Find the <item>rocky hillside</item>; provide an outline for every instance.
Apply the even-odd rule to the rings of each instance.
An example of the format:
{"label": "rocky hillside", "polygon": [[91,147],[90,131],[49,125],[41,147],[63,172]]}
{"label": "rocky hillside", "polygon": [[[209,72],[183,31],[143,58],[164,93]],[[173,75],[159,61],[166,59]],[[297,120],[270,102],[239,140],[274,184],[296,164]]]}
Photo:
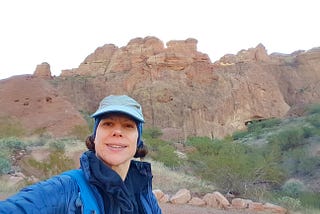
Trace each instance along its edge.
{"label": "rocky hillside", "polygon": [[97,108],[99,100],[110,94],[127,94],[135,98],[142,104],[147,126],[153,126],[163,129],[164,138],[182,142],[186,137],[191,135],[215,137],[222,137],[244,127],[246,121],[258,118],[283,117],[299,114],[299,109],[306,104],[320,102],[320,49],[316,48],[306,51],[297,51],[289,55],[273,53],[269,55],[262,43],[254,48],[239,51],[236,55],[227,54],[215,62],[211,62],[209,55],[197,51],[197,39],[190,39],[179,41],[170,41],[165,44],[156,37],[134,38],[125,46],[120,48],[112,44],[107,44],[98,48],[83,61],[78,68],[64,70],[59,77],[51,77],[50,64],[44,63],[38,65],[33,75],[16,76],[0,81],[0,100],[1,106],[0,117],[9,117],[18,119],[31,132],[38,129],[43,129],[57,136],[67,136],[76,125],[85,125],[85,121],[79,112],[91,113]]}

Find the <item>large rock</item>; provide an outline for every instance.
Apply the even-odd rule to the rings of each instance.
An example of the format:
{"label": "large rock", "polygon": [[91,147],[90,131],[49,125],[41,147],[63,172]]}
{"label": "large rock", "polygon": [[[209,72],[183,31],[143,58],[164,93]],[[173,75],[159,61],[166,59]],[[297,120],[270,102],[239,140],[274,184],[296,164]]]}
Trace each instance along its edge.
{"label": "large rock", "polygon": [[196,206],[205,206],[206,204],[206,202],[202,199],[198,197],[192,197],[190,201],[188,203],[189,205]]}
{"label": "large rock", "polygon": [[271,212],[273,213],[278,214],[285,214],[289,211],[288,210],[280,206],[269,203],[265,203],[264,206],[265,210],[268,212],[272,211]]}
{"label": "large rock", "polygon": [[238,198],[234,198],[231,203],[232,207],[238,209],[245,209],[249,207],[249,203],[252,203],[252,201],[247,199]]}
{"label": "large rock", "polygon": [[38,77],[50,79],[52,78],[51,73],[51,71],[49,63],[45,62],[42,63],[38,65],[37,64],[36,70],[35,70],[33,75],[34,77]]}
{"label": "large rock", "polygon": [[57,137],[62,136],[68,136],[76,126],[87,126],[87,123],[79,112],[77,108],[55,90],[49,82],[42,78],[34,77],[30,75],[24,75],[22,76],[13,77],[0,81],[0,101],[1,105],[0,118],[8,118],[9,120],[16,121],[17,124],[21,124],[28,134],[39,133],[45,132]]}
{"label": "large rock", "polygon": [[211,207],[223,209],[226,209],[230,207],[230,202],[219,192],[216,191],[212,193],[207,193],[203,198],[207,205]]}
{"label": "large rock", "polygon": [[180,189],[177,193],[170,198],[170,202],[174,204],[185,204],[189,202],[191,198],[191,195],[190,190],[184,189]]}

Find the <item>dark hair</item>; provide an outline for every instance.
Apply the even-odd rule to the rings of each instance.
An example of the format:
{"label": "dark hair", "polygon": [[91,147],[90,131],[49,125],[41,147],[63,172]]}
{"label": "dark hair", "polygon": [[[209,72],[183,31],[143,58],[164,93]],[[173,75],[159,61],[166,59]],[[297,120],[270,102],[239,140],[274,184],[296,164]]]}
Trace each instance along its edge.
{"label": "dark hair", "polygon": [[[134,156],[136,158],[143,158],[148,154],[148,150],[146,146],[146,145],[143,144],[141,147],[142,148],[137,148],[136,152]],[[95,150],[94,137],[91,135],[87,137],[85,143],[87,148],[90,150],[95,152]]]}

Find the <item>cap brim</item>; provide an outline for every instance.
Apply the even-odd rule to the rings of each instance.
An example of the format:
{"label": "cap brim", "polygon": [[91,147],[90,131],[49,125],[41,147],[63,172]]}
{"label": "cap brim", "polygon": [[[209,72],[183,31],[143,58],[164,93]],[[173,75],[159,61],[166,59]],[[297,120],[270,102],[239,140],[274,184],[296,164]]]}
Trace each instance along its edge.
{"label": "cap brim", "polygon": [[129,107],[117,105],[113,105],[111,106],[107,106],[98,110],[93,114],[90,116],[94,118],[102,115],[105,114],[113,112],[118,112],[126,114],[132,117],[140,122],[144,122],[143,116],[137,111],[135,111],[131,108],[133,107]]}

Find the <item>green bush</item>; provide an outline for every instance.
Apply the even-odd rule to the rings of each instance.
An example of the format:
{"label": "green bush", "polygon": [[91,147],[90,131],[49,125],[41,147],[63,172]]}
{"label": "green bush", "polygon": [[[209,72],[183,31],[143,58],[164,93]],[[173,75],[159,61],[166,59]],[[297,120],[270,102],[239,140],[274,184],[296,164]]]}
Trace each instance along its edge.
{"label": "green bush", "polygon": [[14,154],[20,151],[26,149],[26,144],[20,140],[16,138],[12,137],[8,137],[10,138],[4,138],[0,139],[0,174],[4,174],[8,173],[11,169],[12,165],[11,160],[11,156],[16,155]]}
{"label": "green bush", "polygon": [[270,186],[279,185],[285,177],[277,162],[276,156],[272,156],[269,152],[263,153],[261,148],[251,146],[239,143],[229,142],[225,142],[222,140],[212,140],[203,137],[201,138],[190,138],[187,143],[195,147],[196,151],[188,154],[188,162],[195,171],[195,173],[203,178],[212,182],[224,191],[232,190],[240,192],[248,196],[261,197],[264,193],[266,184]]}
{"label": "green bush", "polygon": [[54,151],[64,152],[65,150],[65,143],[63,141],[55,140],[57,141],[53,141],[49,143],[49,148],[53,150]]}
{"label": "green bush", "polygon": [[161,137],[163,133],[162,132],[159,128],[147,128],[149,129],[145,129],[143,132],[143,137],[146,138],[151,138],[155,139]]}
{"label": "green bush", "polygon": [[165,145],[159,146],[159,148],[156,160],[159,161],[161,161],[166,166],[172,168],[177,167],[179,164],[179,159],[176,153],[174,147],[167,144],[168,145]]}
{"label": "green bush", "polygon": [[11,164],[9,160],[8,159],[8,158],[0,156],[0,175],[7,174],[9,171],[10,173],[11,168]]}
{"label": "green bush", "polygon": [[216,144],[215,144],[213,140],[208,137],[192,137],[187,139],[186,145],[195,147],[196,148],[198,153],[205,156],[210,155],[217,154],[222,146],[222,145],[220,142]]}
{"label": "green bush", "polygon": [[31,146],[43,146],[49,141],[51,137],[44,134],[44,135],[39,136],[36,138],[29,141],[28,144]]}
{"label": "green bush", "polygon": [[26,144],[22,141],[16,138],[10,137],[12,138],[7,138],[2,140],[1,144],[12,152],[20,151],[21,150],[25,150],[26,148]]}
{"label": "green bush", "polygon": [[149,156],[153,159],[164,163],[166,166],[170,167],[174,167],[178,166],[179,162],[179,159],[176,153],[175,154],[175,150],[174,146],[165,141],[159,139],[155,139],[151,138],[152,139],[145,140],[145,143],[148,147],[149,152]]}
{"label": "green bush", "polygon": [[302,206],[301,201],[298,199],[287,196],[284,196],[282,197],[277,200],[279,204],[288,209],[293,210],[297,210],[301,208]]}
{"label": "green bush", "polygon": [[314,127],[319,129],[320,127],[320,113],[316,114],[313,114],[308,116],[306,120],[308,122],[313,126],[314,126]]}
{"label": "green bush", "polygon": [[312,105],[308,107],[307,112],[308,115],[316,114],[320,114],[320,104],[318,103],[316,104],[312,104]]}
{"label": "green bush", "polygon": [[46,179],[50,177],[58,174],[64,171],[70,170],[74,167],[74,163],[71,159],[66,156],[64,152],[60,150],[56,150],[56,151],[51,152],[48,159],[44,161],[38,161],[34,159],[30,159],[27,161],[30,166],[42,172],[41,175],[43,176],[39,179]]}
{"label": "green bush", "polygon": [[159,139],[159,138],[162,134],[163,133],[159,130],[161,129],[153,128],[148,128],[150,129],[145,129],[143,133],[143,137],[144,141],[148,148],[149,152],[149,156],[153,159],[161,162],[165,164],[165,166],[173,168],[173,167],[177,167],[180,163],[179,158],[175,151],[175,147],[173,145],[166,141]]}
{"label": "green bush", "polygon": [[301,194],[307,190],[306,187],[302,181],[295,179],[289,179],[291,180],[286,181],[282,187],[281,189],[282,189],[283,194],[292,198],[298,198]]}
{"label": "green bush", "polygon": [[248,131],[246,130],[240,130],[242,131],[237,131],[232,134],[233,141],[234,140],[238,140],[243,138],[247,136],[248,135]]}
{"label": "green bush", "polygon": [[22,151],[20,150],[25,150],[27,146],[26,145],[24,142],[18,139],[13,137],[8,137],[10,138],[4,138],[0,139],[0,154],[1,156],[7,158],[8,160],[10,156],[17,152]]}
{"label": "green bush", "polygon": [[314,176],[316,172],[320,170],[320,157],[318,156],[312,157],[306,156],[299,161],[296,168],[298,174],[306,176]]}
{"label": "green bush", "polygon": [[320,157],[316,156],[311,156],[307,154],[309,153],[308,149],[298,148],[299,149],[294,149],[283,153],[281,159],[281,164],[283,168],[290,176],[294,177],[298,175],[299,176],[313,176],[319,170],[320,166]]}
{"label": "green bush", "polygon": [[281,120],[277,118],[271,118],[273,119],[269,119],[260,121],[255,121],[249,124],[248,125],[248,132],[262,132],[260,131],[267,128],[271,128],[280,124],[281,122]]}
{"label": "green bush", "polygon": [[301,193],[299,198],[303,207],[307,208],[311,208],[318,209],[319,212],[320,210],[320,193],[308,192],[304,192],[302,193]]}
{"label": "green bush", "polygon": [[316,128],[312,127],[303,126],[302,129],[304,134],[304,138],[308,138],[314,136],[316,133],[315,129]]}
{"label": "green bush", "polygon": [[286,151],[291,150],[295,148],[303,145],[306,144],[305,138],[304,136],[304,132],[303,128],[299,127],[294,127],[296,128],[288,128],[281,131],[280,132],[269,137],[268,140],[270,144],[276,145],[280,147],[281,151]]}

